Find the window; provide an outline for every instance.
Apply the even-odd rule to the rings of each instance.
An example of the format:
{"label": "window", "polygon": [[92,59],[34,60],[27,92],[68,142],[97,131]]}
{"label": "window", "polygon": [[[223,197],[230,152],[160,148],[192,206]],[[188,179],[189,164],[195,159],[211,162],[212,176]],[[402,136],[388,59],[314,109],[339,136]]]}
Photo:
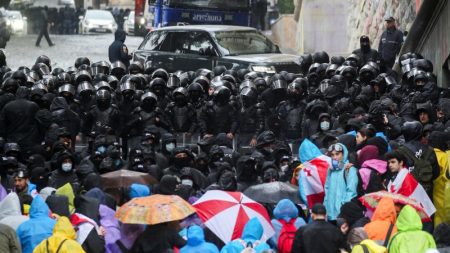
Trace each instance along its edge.
{"label": "window", "polygon": [[167,31],[156,31],[149,34],[144,43],[139,49],[150,50],[157,50],[166,51],[170,49],[163,50],[163,45],[168,43],[169,41],[170,40],[166,40],[168,33]]}

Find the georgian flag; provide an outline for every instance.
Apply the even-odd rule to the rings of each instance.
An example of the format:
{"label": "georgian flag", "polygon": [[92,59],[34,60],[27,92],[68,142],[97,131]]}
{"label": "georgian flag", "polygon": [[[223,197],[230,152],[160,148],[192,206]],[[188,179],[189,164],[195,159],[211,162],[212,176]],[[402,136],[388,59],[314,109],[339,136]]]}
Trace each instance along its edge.
{"label": "georgian flag", "polygon": [[313,205],[317,203],[323,203],[324,197],[324,187],[327,175],[327,171],[330,165],[330,157],[322,155],[309,161],[302,163],[303,167],[300,172],[299,181],[299,188],[302,188],[304,194],[309,208],[312,208]]}
{"label": "georgian flag", "polygon": [[424,189],[410,173],[407,169],[401,169],[396,177],[394,181],[390,181],[387,188],[389,192],[400,194],[406,197],[416,200],[422,207],[426,213],[429,217],[436,212],[436,208]]}

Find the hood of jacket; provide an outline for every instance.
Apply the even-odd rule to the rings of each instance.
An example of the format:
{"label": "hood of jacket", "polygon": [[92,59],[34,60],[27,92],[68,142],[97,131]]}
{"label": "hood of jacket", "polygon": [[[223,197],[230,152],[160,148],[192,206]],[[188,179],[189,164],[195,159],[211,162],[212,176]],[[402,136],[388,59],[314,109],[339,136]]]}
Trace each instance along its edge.
{"label": "hood of jacket", "polygon": [[[336,143],[336,145],[340,145],[342,148],[343,155],[342,164],[344,164],[344,165],[348,163],[349,162],[348,159],[348,151],[345,145],[341,143]],[[342,169],[344,168],[340,168],[338,169]]]}
{"label": "hood of jacket", "polygon": [[100,216],[99,211],[99,205],[100,205],[98,200],[94,198],[87,197],[83,195],[79,196],[77,196],[74,201],[76,212],[84,215],[89,218],[93,220],[98,224],[99,224],[99,220]]}
{"label": "hood of jacket", "polygon": [[30,207],[29,215],[31,219],[35,219],[43,217],[49,217],[50,210],[48,206],[40,196],[38,194],[33,200]]}
{"label": "hood of jacket", "polygon": [[369,168],[376,171],[381,174],[384,174],[387,170],[387,162],[382,160],[376,159],[370,159],[372,160],[367,160],[362,164],[361,168]]}
{"label": "hood of jacket", "polygon": [[66,196],[68,198],[69,210],[71,214],[73,214],[75,210],[74,206],[74,202],[75,196],[73,189],[70,183],[66,183],[66,184],[59,188],[55,191],[55,194],[62,195]]}
{"label": "hood of jacket", "polygon": [[308,139],[305,139],[302,143],[299,148],[299,158],[302,163],[304,163],[322,155],[322,153],[318,147],[312,142]]}
{"label": "hood of jacket", "polygon": [[205,242],[204,233],[203,229],[199,226],[196,225],[189,227],[187,231],[187,244],[191,246],[197,246]]}
{"label": "hood of jacket", "polygon": [[132,199],[138,197],[143,197],[150,196],[151,193],[149,187],[145,185],[141,184],[137,184],[135,183],[130,186],[129,195],[130,199]]}
{"label": "hood of jacket", "polygon": [[96,199],[100,202],[98,203],[105,205],[106,203],[106,197],[104,192],[100,189],[96,187],[89,190],[89,191],[85,193],[85,196]]}
{"label": "hood of jacket", "polygon": [[242,239],[245,241],[251,241],[260,240],[263,234],[263,228],[261,224],[257,218],[255,217],[248,221],[244,227],[242,234]]}
{"label": "hood of jacket", "polygon": [[75,240],[77,235],[71,223],[67,217],[61,216],[63,217],[58,218],[58,219],[53,229],[53,235],[57,235],[71,240]]}
{"label": "hood of jacket", "polygon": [[396,226],[397,224],[398,231],[404,232],[407,231],[421,231],[423,226],[419,215],[415,209],[409,205],[405,205],[402,209],[397,219]]}
{"label": "hood of jacket", "polygon": [[358,160],[359,164],[364,164],[366,160],[377,159],[379,158],[379,154],[378,147],[374,145],[365,145],[360,151],[358,155]]}
{"label": "hood of jacket", "polygon": [[366,245],[369,250],[369,252],[374,253],[383,253],[387,252],[385,247],[378,245],[375,241],[367,239],[365,240],[363,240],[360,244]]}
{"label": "hood of jacket", "polygon": [[292,201],[288,199],[283,199],[278,202],[273,212],[274,217],[277,219],[282,219],[288,222],[292,219],[298,217],[298,209]]}
{"label": "hood of jacket", "polygon": [[388,221],[394,225],[397,219],[397,215],[394,202],[392,199],[388,198],[382,198],[378,204],[373,215],[371,219],[371,221],[375,221],[379,220],[384,221]]}
{"label": "hood of jacket", "polygon": [[71,213],[70,213],[68,196],[55,194],[54,195],[50,195],[46,200],[46,202],[52,212],[62,216],[70,217]]}
{"label": "hood of jacket", "polygon": [[126,36],[126,32],[120,29],[116,31],[115,34],[115,40],[123,42],[125,42]]}
{"label": "hood of jacket", "polygon": [[0,203],[0,220],[8,216],[13,216],[22,215],[21,211],[20,202],[18,195],[14,192],[10,192]]}
{"label": "hood of jacket", "polygon": [[61,97],[57,97],[55,98],[54,98],[50,106],[50,111],[54,111],[64,109],[68,109],[69,107],[67,102],[65,98]]}

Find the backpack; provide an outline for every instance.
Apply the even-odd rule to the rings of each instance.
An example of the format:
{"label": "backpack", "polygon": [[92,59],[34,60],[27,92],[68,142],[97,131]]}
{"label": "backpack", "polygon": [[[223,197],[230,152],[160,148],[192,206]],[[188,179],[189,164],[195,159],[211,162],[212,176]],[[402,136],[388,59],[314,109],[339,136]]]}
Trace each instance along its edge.
{"label": "backpack", "polygon": [[401,153],[406,157],[414,162],[413,171],[412,169],[411,173],[414,177],[424,188],[427,193],[431,192],[432,190],[433,169],[431,163],[429,162],[429,158],[432,154],[434,152],[433,149],[429,148],[426,149],[418,159],[416,156],[411,150],[404,146],[403,146],[398,149],[400,153]]}
{"label": "backpack", "polygon": [[281,227],[280,233],[277,244],[278,246],[278,252],[281,253],[290,253],[292,249],[292,247],[297,229],[294,224],[296,220],[297,219],[292,219],[288,222],[282,219],[278,220],[282,225],[282,229]]}
{"label": "backpack", "polygon": [[244,247],[244,249],[240,252],[243,253],[256,253],[256,250],[253,248],[256,247],[261,243],[259,240],[254,241],[253,243],[249,242],[248,243],[241,239],[239,239],[239,241]]}

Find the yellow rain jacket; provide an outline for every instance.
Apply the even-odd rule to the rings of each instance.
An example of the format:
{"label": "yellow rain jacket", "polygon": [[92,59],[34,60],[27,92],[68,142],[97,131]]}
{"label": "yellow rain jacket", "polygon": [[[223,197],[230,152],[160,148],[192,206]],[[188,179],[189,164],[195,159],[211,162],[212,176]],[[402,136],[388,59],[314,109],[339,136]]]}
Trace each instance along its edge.
{"label": "yellow rain jacket", "polygon": [[367,240],[363,240],[359,245],[357,245],[352,249],[351,253],[364,253],[364,250],[362,245],[365,245],[369,251],[371,253],[386,253],[387,251],[388,250],[384,247],[379,245],[375,242],[369,239],[365,239]]}
{"label": "yellow rain jacket", "polygon": [[53,231],[53,235],[47,239],[41,242],[33,251],[33,253],[85,253],[80,244],[76,240],[76,233],[67,217],[62,216],[58,220],[54,227]]}
{"label": "yellow rain jacket", "polygon": [[450,222],[450,180],[448,176],[450,172],[450,162],[449,164],[450,151],[445,152],[439,149],[435,148],[434,150],[437,158],[440,170],[440,174],[438,178],[434,180],[433,193],[433,202],[437,210],[435,214],[434,223],[435,227],[441,223],[446,222]]}

